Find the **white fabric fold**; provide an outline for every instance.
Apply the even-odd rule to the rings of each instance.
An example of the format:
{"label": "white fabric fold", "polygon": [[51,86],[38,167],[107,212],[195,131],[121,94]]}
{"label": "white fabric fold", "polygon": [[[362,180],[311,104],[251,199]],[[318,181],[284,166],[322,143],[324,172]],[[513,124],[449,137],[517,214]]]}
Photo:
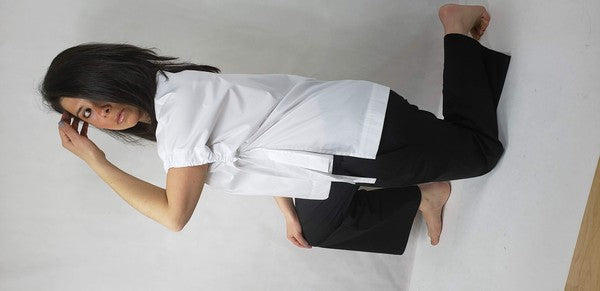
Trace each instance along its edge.
{"label": "white fabric fold", "polygon": [[291,75],[267,75],[217,74],[199,71],[185,71],[177,73],[158,74],[155,107],[158,124],[157,133],[157,149],[166,172],[170,168],[210,164],[206,184],[230,193],[249,195],[267,195],[314,199],[327,199],[331,181],[353,183],[375,183],[375,178],[346,176],[332,174],[333,155],[353,156],[372,159],[376,156],[384,120],[389,88],[372,82],[355,80],[325,81]]}

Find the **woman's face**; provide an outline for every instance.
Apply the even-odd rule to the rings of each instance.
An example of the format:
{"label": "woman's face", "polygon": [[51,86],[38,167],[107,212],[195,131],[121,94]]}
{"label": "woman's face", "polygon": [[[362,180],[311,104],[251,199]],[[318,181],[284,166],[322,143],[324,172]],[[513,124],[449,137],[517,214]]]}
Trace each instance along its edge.
{"label": "woman's face", "polygon": [[78,118],[100,129],[121,130],[133,127],[139,122],[150,123],[150,116],[145,112],[133,106],[125,104],[108,102],[99,102],[80,98],[62,97],[60,101],[61,106],[73,116]]}

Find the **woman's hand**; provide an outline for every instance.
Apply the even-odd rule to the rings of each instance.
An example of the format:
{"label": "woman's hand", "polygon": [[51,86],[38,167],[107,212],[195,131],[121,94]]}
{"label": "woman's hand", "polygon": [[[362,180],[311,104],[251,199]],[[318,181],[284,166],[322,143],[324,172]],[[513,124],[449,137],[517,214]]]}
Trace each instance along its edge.
{"label": "woman's hand", "polygon": [[300,222],[297,217],[293,217],[287,218],[286,219],[287,239],[289,240],[295,245],[302,248],[309,248],[313,247],[309,245],[302,235],[302,231]]}
{"label": "woman's hand", "polygon": [[77,132],[80,120],[77,118],[72,118],[69,113],[65,112],[62,116],[61,121],[59,124],[59,132],[63,147],[67,149],[87,163],[89,164],[94,161],[105,158],[104,152],[97,147],[87,136],[88,124],[87,122],[83,122],[80,132]]}

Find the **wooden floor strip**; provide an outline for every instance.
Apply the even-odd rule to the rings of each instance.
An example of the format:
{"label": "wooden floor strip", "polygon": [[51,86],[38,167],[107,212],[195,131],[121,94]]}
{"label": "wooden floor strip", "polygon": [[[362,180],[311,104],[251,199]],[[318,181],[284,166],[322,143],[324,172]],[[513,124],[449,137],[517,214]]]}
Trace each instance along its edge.
{"label": "wooden floor strip", "polygon": [[596,291],[600,290],[600,158],[599,158],[596,170],[579,233],[576,246],[572,260],[568,277],[565,288],[565,290],[591,290]]}

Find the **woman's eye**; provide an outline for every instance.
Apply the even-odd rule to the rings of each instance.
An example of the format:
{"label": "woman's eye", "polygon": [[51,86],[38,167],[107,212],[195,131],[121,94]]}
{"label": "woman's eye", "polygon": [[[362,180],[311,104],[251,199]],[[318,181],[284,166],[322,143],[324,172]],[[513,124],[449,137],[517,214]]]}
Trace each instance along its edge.
{"label": "woman's eye", "polygon": [[88,108],[84,110],[83,115],[85,118],[89,118],[91,115],[91,110],[92,109]]}

